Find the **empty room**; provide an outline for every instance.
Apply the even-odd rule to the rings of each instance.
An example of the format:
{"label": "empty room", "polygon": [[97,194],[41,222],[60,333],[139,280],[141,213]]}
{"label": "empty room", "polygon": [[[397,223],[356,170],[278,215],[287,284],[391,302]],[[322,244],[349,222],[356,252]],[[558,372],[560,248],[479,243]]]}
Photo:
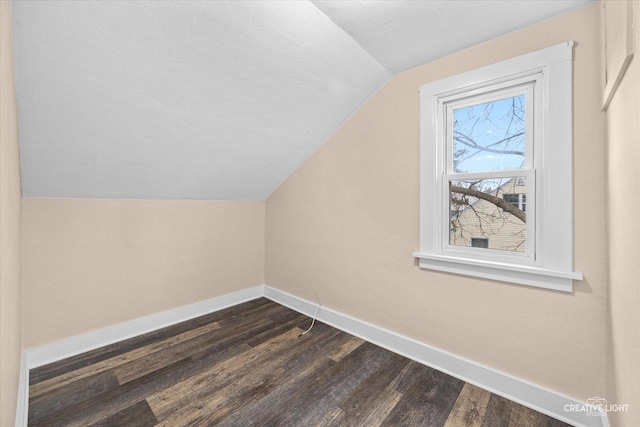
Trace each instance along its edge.
{"label": "empty room", "polygon": [[454,426],[640,427],[640,129],[640,0],[299,0],[295,1],[133,0],[0,0],[0,426]]}

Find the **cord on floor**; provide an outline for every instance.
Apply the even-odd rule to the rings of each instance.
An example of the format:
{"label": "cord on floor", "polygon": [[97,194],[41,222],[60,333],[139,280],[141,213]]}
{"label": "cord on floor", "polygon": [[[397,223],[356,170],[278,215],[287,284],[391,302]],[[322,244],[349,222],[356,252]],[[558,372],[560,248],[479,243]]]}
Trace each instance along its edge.
{"label": "cord on floor", "polygon": [[305,331],[300,334],[299,337],[301,337],[307,333],[311,331],[311,330],[315,324],[316,318],[317,318],[317,314],[321,306],[320,300],[318,296],[317,291],[314,290],[314,292],[316,296],[318,302],[318,306],[316,308],[312,321],[311,326]]}

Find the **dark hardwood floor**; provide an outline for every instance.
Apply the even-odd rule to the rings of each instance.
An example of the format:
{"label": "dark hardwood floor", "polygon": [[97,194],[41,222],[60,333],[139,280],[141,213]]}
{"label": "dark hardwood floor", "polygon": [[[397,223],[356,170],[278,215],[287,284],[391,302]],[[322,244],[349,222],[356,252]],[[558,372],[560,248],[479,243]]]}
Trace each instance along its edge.
{"label": "dark hardwood floor", "polygon": [[308,334],[299,336],[310,324],[310,318],[263,298],[220,311],[35,369],[30,371],[29,426],[80,426],[84,427],[143,426],[203,426],[214,425],[237,426],[491,426],[561,426],[565,424],[464,382],[318,322]]}

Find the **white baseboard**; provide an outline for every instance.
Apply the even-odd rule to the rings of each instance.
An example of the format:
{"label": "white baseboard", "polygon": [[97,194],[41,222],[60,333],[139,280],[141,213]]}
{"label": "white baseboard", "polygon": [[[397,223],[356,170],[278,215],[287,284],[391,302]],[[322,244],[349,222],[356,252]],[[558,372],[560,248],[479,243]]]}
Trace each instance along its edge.
{"label": "white baseboard", "polygon": [[262,297],[264,293],[262,284],[251,288],[155,314],[90,332],[26,350],[26,368],[31,369],[37,367],[92,350],[165,327],[207,314],[251,300]]}
{"label": "white baseboard", "polygon": [[[607,417],[588,416],[585,412],[568,412],[564,410],[565,405],[582,405],[586,403],[466,359],[374,325],[321,306],[317,313],[317,320],[389,350],[518,403],[573,425],[585,427],[608,427]],[[265,285],[264,296],[273,301],[312,317],[317,308],[317,304]]]}
{"label": "white baseboard", "polygon": [[27,357],[26,352],[23,352],[21,358],[19,377],[18,391],[16,412],[15,427],[20,427],[27,426],[28,408],[28,385],[29,381],[28,376]]}
{"label": "white baseboard", "polygon": [[[566,405],[584,405],[585,403],[455,355],[385,329],[321,306],[317,313],[318,320],[384,348],[538,411],[576,426],[587,427],[609,427],[608,418],[588,416],[582,412],[568,412],[563,409]],[[262,285],[237,292],[87,333],[24,351],[21,366],[16,427],[27,426],[28,404],[28,370],[34,368],[168,326],[264,296],[273,301],[312,317],[318,305],[266,285]]]}

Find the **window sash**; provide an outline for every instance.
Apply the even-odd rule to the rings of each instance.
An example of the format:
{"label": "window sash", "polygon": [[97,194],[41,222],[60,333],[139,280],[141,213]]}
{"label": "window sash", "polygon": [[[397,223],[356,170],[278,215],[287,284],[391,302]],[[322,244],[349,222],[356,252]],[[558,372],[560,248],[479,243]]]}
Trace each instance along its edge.
{"label": "window sash", "polygon": [[534,203],[528,204],[527,209],[526,235],[525,252],[510,251],[458,246],[450,244],[450,192],[449,185],[450,181],[485,179],[517,178],[522,177],[526,179],[526,192],[527,200],[535,200],[536,188],[535,170],[518,170],[516,171],[502,171],[467,174],[462,173],[442,175],[441,181],[439,185],[440,192],[439,199],[441,204],[437,221],[440,226],[436,233],[437,239],[437,253],[448,256],[461,256],[467,258],[492,259],[497,261],[532,266],[539,265],[539,259],[536,255],[536,209]]}
{"label": "window sash", "polygon": [[536,134],[535,123],[536,112],[535,105],[535,92],[537,76],[528,76],[522,81],[502,83],[498,85],[489,85],[476,90],[476,94],[459,98],[453,97],[443,101],[439,106],[439,121],[444,124],[439,143],[446,143],[444,167],[445,173],[455,173],[453,164],[454,156],[453,118],[454,110],[514,97],[524,95],[525,99],[525,161],[522,169],[532,169],[534,165],[534,143]]}
{"label": "window sash", "polygon": [[[487,259],[516,264],[533,266],[538,265],[536,253],[536,200],[535,196],[536,180],[535,168],[536,164],[535,142],[538,132],[539,112],[536,103],[536,94],[537,82],[542,77],[539,70],[517,78],[501,82],[487,84],[470,91],[439,97],[436,114],[439,128],[437,145],[444,148],[441,153],[442,157],[439,162],[438,198],[440,206],[436,223],[441,225],[435,232],[437,253],[448,256],[459,256],[467,258]],[[450,199],[449,182],[455,181],[509,178],[520,178],[526,178],[526,196],[529,202],[527,215],[525,251],[521,252],[457,246],[450,244]],[[453,135],[453,110],[521,95],[525,96],[525,152],[523,168],[466,173],[455,173],[453,163],[454,142]]]}

